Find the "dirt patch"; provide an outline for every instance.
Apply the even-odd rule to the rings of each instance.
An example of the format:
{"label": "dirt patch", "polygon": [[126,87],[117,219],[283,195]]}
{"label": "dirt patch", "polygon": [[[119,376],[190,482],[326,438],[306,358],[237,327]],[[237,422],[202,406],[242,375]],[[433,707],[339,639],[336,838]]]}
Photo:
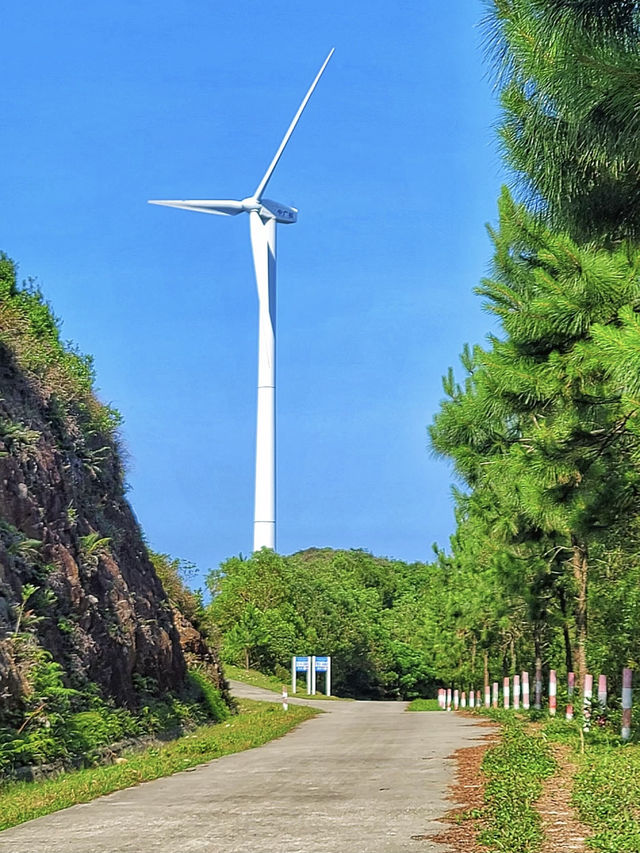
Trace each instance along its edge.
{"label": "dirt patch", "polygon": [[541,816],[545,839],[540,853],[583,853],[587,850],[585,840],[589,834],[588,828],[577,819],[571,804],[571,797],[573,785],[573,778],[577,769],[571,760],[571,751],[566,745],[554,744],[550,747],[559,768],[557,774],[545,781],[543,792],[536,806]]}
{"label": "dirt patch", "polygon": [[[430,840],[437,843],[449,845],[455,853],[486,853],[487,848],[477,842],[477,835],[483,828],[482,818],[469,818],[468,813],[474,810],[482,810],[484,803],[484,792],[485,782],[481,769],[482,761],[487,750],[499,740],[499,736],[493,733],[484,736],[480,745],[457,750],[451,757],[456,760],[456,770],[454,782],[449,791],[449,798],[456,803],[456,807],[449,811],[442,820],[447,824],[446,828],[435,836],[431,836]],[[483,725],[496,727],[488,722]]]}

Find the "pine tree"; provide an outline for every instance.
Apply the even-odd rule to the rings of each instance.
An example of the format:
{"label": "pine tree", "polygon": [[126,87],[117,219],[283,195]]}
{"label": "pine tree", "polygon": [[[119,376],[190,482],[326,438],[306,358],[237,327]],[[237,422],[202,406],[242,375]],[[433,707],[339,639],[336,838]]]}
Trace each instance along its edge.
{"label": "pine tree", "polygon": [[505,115],[501,133],[504,154],[525,192],[523,197],[554,225],[567,230],[577,239],[614,242],[627,238],[640,239],[640,4],[629,0],[494,0],[487,22],[490,45],[497,65]]}
{"label": "pine tree", "polygon": [[575,624],[573,664],[580,679],[586,670],[587,602],[590,545],[602,530],[620,522],[621,515],[636,511],[640,479],[635,461],[639,448],[637,438],[626,428],[630,417],[628,402],[610,382],[591,329],[607,328],[630,303],[640,300],[639,268],[640,252],[625,244],[614,250],[579,244],[543,224],[505,191],[500,202],[500,226],[492,235],[495,246],[494,275],[477,290],[486,298],[486,308],[500,319],[503,335],[490,338],[489,346],[462,354],[468,376],[464,387],[457,386],[450,375],[444,385],[449,396],[430,431],[435,449],[453,459],[456,469],[469,488],[488,505],[484,515],[496,537],[534,558],[550,550],[555,565],[565,567],[559,590],[572,593]]}

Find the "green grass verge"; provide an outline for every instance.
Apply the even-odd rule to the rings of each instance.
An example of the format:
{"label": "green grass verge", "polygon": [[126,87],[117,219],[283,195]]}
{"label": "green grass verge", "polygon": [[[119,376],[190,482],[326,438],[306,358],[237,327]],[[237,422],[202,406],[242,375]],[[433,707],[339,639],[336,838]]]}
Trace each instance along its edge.
{"label": "green grass verge", "polygon": [[542,792],[543,781],[554,774],[556,765],[547,740],[543,734],[526,728],[526,721],[508,712],[493,711],[484,713],[503,725],[501,741],[488,750],[483,760],[482,768],[487,780],[485,791],[485,806],[481,814],[472,814],[471,817],[481,817],[484,828],[479,835],[479,841],[491,851],[527,853],[534,853],[540,849],[543,838],[540,816],[535,808],[535,803]]}
{"label": "green grass verge", "polygon": [[[570,745],[574,751],[573,759],[579,767],[574,784],[573,803],[581,820],[595,831],[587,841],[587,845],[600,853],[638,853],[640,849],[640,743],[623,743],[618,736],[619,726],[618,715],[614,711],[612,725],[594,726],[590,732],[580,738],[580,721],[568,723],[561,719],[545,722],[543,731],[549,739]],[[583,742],[585,753],[580,753]]]}
{"label": "green grass verge", "polygon": [[443,710],[439,705],[437,699],[428,699],[416,698],[410,702],[406,710],[419,712],[426,711],[439,711]]}
{"label": "green grass verge", "polygon": [[[249,670],[231,665],[225,663],[224,668],[225,676],[229,679],[239,681],[249,685],[279,693],[281,693],[283,684],[285,683],[290,696],[293,696],[290,689],[290,682],[286,683],[272,675],[267,675],[256,670],[250,669]],[[328,696],[318,693],[314,695],[309,694],[298,691],[295,695],[296,698],[304,698],[316,700],[324,700],[335,701],[340,699],[340,697],[332,696]],[[304,679],[300,683],[305,683]]]}
{"label": "green grass verge", "polygon": [[200,727],[190,734],[172,742],[122,756],[127,760],[122,763],[70,772],[43,782],[12,782],[0,787],[0,831],[75,804],[89,802],[97,797],[141,783],[169,775],[229,754],[256,747],[285,734],[300,723],[320,712],[305,706],[290,706],[286,714],[277,704],[239,700],[240,713],[225,723]]}
{"label": "green grass verge", "polygon": [[640,849],[640,745],[614,746],[599,745],[594,749],[588,749],[576,778],[573,800],[581,819],[595,830],[594,834],[588,841],[589,846],[602,853],[637,853]]}
{"label": "green grass verge", "polygon": [[[534,805],[541,791],[542,782],[554,773],[554,761],[549,752],[549,743],[556,742],[570,746],[573,752],[572,759],[578,768],[575,778],[572,802],[581,821],[594,831],[586,841],[587,847],[599,853],[638,853],[640,849],[640,743],[623,743],[618,736],[619,722],[614,711],[613,719],[601,727],[593,725],[590,732],[582,734],[580,718],[568,723],[559,716],[552,720],[538,712],[516,714],[500,710],[481,712],[503,725],[503,741],[488,751],[483,762],[483,770],[489,781],[485,791],[486,806],[479,815],[470,813],[469,817],[481,817],[486,828],[480,835],[480,840],[491,851],[538,851],[542,841],[541,826]],[[526,725],[530,719],[542,724],[537,733]]]}

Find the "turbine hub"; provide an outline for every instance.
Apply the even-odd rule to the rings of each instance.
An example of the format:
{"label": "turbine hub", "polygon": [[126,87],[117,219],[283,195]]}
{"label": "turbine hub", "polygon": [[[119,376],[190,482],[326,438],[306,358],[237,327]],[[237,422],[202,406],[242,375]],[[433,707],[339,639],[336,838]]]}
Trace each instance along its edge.
{"label": "turbine hub", "polygon": [[253,211],[259,211],[261,207],[261,203],[254,196],[250,197],[244,198],[241,202],[243,209],[248,212]]}

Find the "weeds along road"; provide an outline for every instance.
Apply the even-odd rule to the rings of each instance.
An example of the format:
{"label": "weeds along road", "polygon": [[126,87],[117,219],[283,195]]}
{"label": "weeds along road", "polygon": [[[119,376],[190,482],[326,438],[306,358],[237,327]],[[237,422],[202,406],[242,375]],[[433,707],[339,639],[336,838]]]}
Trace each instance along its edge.
{"label": "weeds along road", "polygon": [[[219,758],[190,772],[184,772],[108,795],[88,804],[75,806],[0,833],[0,853],[237,853],[437,853],[445,853],[448,848],[423,838],[443,828],[437,821],[451,806],[445,795],[453,773],[452,751],[476,742],[488,729],[476,727],[472,720],[445,713],[405,713],[405,702],[316,702],[324,712],[282,738],[255,749]],[[246,698],[279,701],[278,695],[233,682],[233,694]]]}

